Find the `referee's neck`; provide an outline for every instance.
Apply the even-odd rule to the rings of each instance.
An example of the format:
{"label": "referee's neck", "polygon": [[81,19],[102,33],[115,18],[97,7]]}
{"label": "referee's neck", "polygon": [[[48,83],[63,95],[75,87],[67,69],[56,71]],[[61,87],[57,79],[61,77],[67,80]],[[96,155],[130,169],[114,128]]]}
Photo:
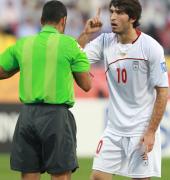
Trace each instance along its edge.
{"label": "referee's neck", "polygon": [[41,19],[41,22],[42,26],[47,26],[47,25],[52,27],[56,29],[58,32],[63,34],[65,29],[66,21],[66,17],[63,17],[63,19],[62,17],[58,23],[54,22],[49,22],[51,21],[45,22],[44,23]]}

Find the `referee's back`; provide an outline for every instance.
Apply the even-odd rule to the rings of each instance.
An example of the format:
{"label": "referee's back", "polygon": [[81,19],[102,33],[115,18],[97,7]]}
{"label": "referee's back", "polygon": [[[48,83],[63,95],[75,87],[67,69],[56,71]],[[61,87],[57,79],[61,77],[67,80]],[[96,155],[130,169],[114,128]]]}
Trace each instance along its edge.
{"label": "referee's back", "polygon": [[[75,79],[78,84],[82,89],[86,90],[90,90],[90,82],[88,73],[90,66],[87,58],[85,53],[81,49],[75,39],[72,38],[63,34],[65,28],[67,12],[64,6],[60,2],[56,1],[51,1],[44,6],[42,15],[41,22],[43,26],[41,30],[38,34],[33,36],[25,37],[17,41],[15,45],[7,49],[0,57],[0,65],[1,69],[7,78],[11,74],[18,70],[20,71],[19,94],[20,100],[24,103],[37,103],[60,104],[66,104],[73,107],[74,101],[74,93],[73,80]],[[57,6],[54,5],[58,2]]]}

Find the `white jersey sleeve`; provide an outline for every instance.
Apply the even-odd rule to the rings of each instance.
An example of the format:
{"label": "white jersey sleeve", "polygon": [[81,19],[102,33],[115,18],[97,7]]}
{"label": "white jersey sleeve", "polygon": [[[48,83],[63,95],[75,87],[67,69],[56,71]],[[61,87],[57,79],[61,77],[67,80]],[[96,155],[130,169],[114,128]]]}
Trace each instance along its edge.
{"label": "white jersey sleeve", "polygon": [[85,51],[90,62],[91,63],[95,63],[104,59],[103,54],[104,38],[104,34],[101,34],[101,35],[97,37],[97,38],[93,40],[89,43],[88,43],[84,49],[84,51]]}
{"label": "white jersey sleeve", "polygon": [[149,55],[150,54],[149,62],[150,74],[151,85],[154,87],[168,87],[169,85],[168,80],[168,76],[167,72],[166,63],[165,59],[164,52],[163,48],[157,43],[153,43],[153,45],[151,47]]}

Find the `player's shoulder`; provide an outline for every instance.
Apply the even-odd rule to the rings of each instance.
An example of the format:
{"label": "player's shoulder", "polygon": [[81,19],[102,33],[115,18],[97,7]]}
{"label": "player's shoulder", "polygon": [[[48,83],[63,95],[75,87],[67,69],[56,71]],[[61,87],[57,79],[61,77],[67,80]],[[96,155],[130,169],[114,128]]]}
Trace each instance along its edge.
{"label": "player's shoulder", "polygon": [[164,53],[163,47],[152,37],[144,33],[142,33],[141,38],[141,48],[146,57],[146,59],[154,59],[163,55]]}
{"label": "player's shoulder", "polygon": [[114,37],[115,35],[116,34],[112,32],[109,32],[105,33],[101,33],[100,36],[102,36],[104,38],[109,39]]}
{"label": "player's shoulder", "polygon": [[111,41],[116,38],[116,34],[112,32],[108,33],[103,33],[99,36],[102,38],[106,41]]}
{"label": "player's shoulder", "polygon": [[98,36],[95,40],[101,44],[105,45],[109,44],[115,40],[116,38],[116,37],[115,33],[111,33],[113,32],[109,33],[103,33]]}
{"label": "player's shoulder", "polygon": [[162,50],[163,48],[158,41],[154,39],[154,38],[147,34],[142,32],[142,37],[141,35],[142,42],[146,48],[151,49],[155,49],[160,50],[158,49]]}

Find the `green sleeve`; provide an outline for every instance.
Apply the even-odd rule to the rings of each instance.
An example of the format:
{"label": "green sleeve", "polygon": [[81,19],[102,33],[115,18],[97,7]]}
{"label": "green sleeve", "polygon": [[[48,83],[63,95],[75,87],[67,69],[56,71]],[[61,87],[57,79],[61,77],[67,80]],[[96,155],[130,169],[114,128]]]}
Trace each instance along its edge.
{"label": "green sleeve", "polygon": [[90,65],[89,60],[88,60],[86,55],[84,51],[83,53],[83,50],[76,41],[77,40],[74,40],[71,47],[71,52],[72,56],[71,61],[71,66],[72,72],[88,72],[90,69]]}
{"label": "green sleeve", "polygon": [[15,46],[12,46],[10,47],[4,52],[0,55],[0,66],[6,71],[10,71],[18,68],[19,66],[17,60],[16,61],[14,50]]}

